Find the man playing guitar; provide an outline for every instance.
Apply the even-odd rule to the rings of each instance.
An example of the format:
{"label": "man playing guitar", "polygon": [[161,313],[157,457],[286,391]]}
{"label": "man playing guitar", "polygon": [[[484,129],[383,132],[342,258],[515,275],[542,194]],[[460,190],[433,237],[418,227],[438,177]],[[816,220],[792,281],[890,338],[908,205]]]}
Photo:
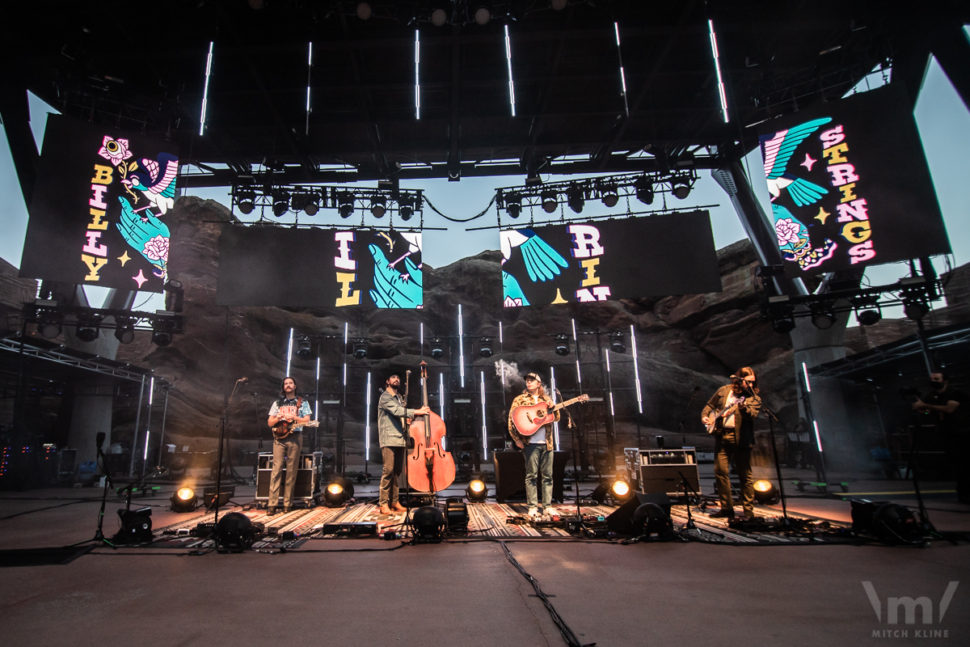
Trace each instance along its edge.
{"label": "man playing guitar", "polygon": [[302,427],[309,423],[312,413],[309,403],[296,395],[297,387],[294,378],[288,376],[283,379],[280,396],[271,406],[267,423],[274,433],[273,450],[273,460],[267,514],[276,515],[282,477],[281,471],[284,464],[284,456],[288,465],[283,501],[283,512],[290,512],[292,503],[292,497],[298,474],[298,467],[302,446]]}

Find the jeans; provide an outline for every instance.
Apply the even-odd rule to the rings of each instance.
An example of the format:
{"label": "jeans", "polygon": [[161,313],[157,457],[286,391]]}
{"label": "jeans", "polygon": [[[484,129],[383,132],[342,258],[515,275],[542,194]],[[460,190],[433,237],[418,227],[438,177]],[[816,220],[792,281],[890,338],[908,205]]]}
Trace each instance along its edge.
{"label": "jeans", "polygon": [[283,498],[283,507],[290,507],[293,493],[297,479],[299,468],[299,462],[302,446],[302,434],[295,433],[282,440],[273,440],[273,465],[270,484],[268,507],[273,508],[277,507],[279,498],[282,475],[281,471],[284,464],[284,455],[286,459],[286,480]]}
{"label": "jeans", "polygon": [[525,486],[527,503],[529,507],[538,507],[537,476],[541,484],[541,498],[543,507],[551,505],[553,486],[553,452],[548,450],[545,443],[539,444],[526,444],[524,448],[525,470]]}
{"label": "jeans", "polygon": [[379,506],[399,504],[399,482],[403,469],[405,459],[406,447],[381,447],[383,464],[379,492]]}
{"label": "jeans", "polygon": [[721,508],[725,510],[733,510],[733,503],[729,473],[730,463],[733,461],[740,484],[740,491],[744,513],[748,515],[753,514],[754,494],[753,485],[754,481],[751,466],[751,448],[740,448],[737,443],[724,441],[718,437],[715,443],[715,477]]}

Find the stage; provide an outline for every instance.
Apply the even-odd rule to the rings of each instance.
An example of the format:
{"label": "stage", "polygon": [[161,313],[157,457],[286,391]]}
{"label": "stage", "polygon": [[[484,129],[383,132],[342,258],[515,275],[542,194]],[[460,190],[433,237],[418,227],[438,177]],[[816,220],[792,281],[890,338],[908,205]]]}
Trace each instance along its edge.
{"label": "stage", "polygon": [[[148,645],[243,645],[299,640],[348,645],[392,644],[535,645],[723,644],[736,641],[793,645],[841,644],[877,639],[906,644],[932,638],[962,645],[970,633],[970,549],[966,540],[928,539],[918,545],[895,545],[851,535],[850,503],[839,496],[793,490],[787,501],[790,518],[810,521],[816,529],[809,534],[776,528],[736,528],[692,505],[693,528],[687,528],[686,505],[674,502],[670,510],[674,536],[637,538],[600,532],[615,505],[580,505],[586,528],[569,528],[568,520],[576,515],[575,501],[557,504],[548,525],[519,523],[526,508],[522,502],[468,504],[468,529],[463,533],[446,532],[440,542],[414,542],[401,524],[405,515],[379,516],[372,486],[357,487],[356,500],[340,508],[315,507],[269,517],[252,499],[252,491],[241,485],[219,515],[242,514],[264,528],[260,538],[242,552],[220,552],[212,539],[192,535],[215,519],[213,511],[171,512],[168,499],[175,485],[131,503],[152,510],[152,541],[113,547],[87,541],[96,534],[101,489],[73,488],[0,493],[0,550],[8,567],[1,587],[6,643],[101,645],[132,641]],[[940,533],[970,531],[970,511],[944,492],[947,484],[922,484],[929,519]],[[914,504],[907,481],[853,482],[847,497],[866,492],[871,499]],[[890,600],[908,596],[931,605],[931,619],[924,624],[922,610],[889,609]],[[109,537],[117,531],[122,498],[110,496],[102,528]],[[757,515],[769,520],[781,518],[780,506],[758,506]],[[346,528],[372,523],[376,534],[353,537]]]}

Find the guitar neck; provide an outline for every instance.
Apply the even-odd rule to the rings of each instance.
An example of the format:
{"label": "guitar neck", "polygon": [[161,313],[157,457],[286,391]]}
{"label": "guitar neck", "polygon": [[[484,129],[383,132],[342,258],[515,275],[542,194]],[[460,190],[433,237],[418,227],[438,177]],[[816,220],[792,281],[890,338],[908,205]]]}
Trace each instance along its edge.
{"label": "guitar neck", "polygon": [[553,412],[558,410],[572,405],[582,400],[584,396],[579,396],[574,398],[558,403],[549,409],[549,412]]}

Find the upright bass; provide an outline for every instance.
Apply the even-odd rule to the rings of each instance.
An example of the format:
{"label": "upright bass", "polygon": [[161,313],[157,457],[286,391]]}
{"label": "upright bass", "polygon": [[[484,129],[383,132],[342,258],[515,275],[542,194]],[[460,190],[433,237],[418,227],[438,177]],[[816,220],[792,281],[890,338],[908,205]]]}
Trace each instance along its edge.
{"label": "upright bass", "polygon": [[[407,468],[408,484],[416,491],[434,493],[445,489],[454,482],[456,471],[454,460],[450,452],[445,451],[442,446],[442,440],[446,434],[445,424],[439,415],[432,411],[427,415],[416,415],[409,428],[410,435],[415,444],[408,456]],[[420,365],[420,379],[422,394],[422,406],[428,406],[427,375],[427,364],[423,360]]]}

